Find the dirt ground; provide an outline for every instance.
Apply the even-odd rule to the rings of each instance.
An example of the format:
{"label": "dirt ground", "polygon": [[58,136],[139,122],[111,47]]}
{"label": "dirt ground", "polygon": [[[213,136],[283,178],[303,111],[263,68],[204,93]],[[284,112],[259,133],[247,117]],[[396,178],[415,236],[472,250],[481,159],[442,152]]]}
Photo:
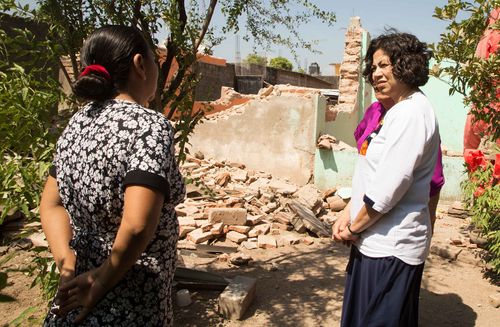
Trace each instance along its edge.
{"label": "dirt ground", "polygon": [[[206,259],[194,259],[189,263],[191,267],[216,273],[228,278],[240,275],[258,278],[256,297],[241,321],[227,321],[217,313],[217,302],[220,292],[212,291],[191,291],[193,303],[186,307],[175,307],[175,326],[339,326],[345,271],[349,250],[342,245],[333,243],[326,239],[316,239],[313,245],[299,244],[273,249],[260,249],[243,251],[253,258],[247,266],[237,267],[226,262],[216,261],[208,263]],[[497,326],[500,318],[500,308],[494,308],[489,302],[489,296],[500,293],[500,286],[484,275],[484,266],[474,254],[474,249],[450,245],[450,239],[455,239],[461,235],[466,224],[464,220],[442,215],[437,221],[433,244],[436,248],[450,246],[451,252],[463,250],[456,260],[445,259],[434,250],[429,256],[426,263],[422,285],[420,307],[420,326],[469,326],[490,327]],[[12,326],[11,322],[30,306],[36,310],[31,314],[36,320],[22,322],[21,326],[32,325],[39,325],[46,309],[46,303],[41,297],[39,289],[30,287],[32,278],[19,271],[11,271],[9,275],[9,286],[0,293],[15,298],[14,302],[0,303],[0,326]],[[15,256],[6,267],[14,270],[23,268],[30,261],[29,252],[12,248],[4,249],[3,256],[15,250]],[[440,212],[446,212],[446,203],[440,205]]]}

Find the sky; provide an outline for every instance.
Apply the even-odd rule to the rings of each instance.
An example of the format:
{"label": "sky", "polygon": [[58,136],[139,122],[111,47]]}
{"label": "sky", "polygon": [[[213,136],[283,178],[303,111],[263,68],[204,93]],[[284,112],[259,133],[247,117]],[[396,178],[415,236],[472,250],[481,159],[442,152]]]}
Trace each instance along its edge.
{"label": "sky", "polygon": [[[295,62],[289,50],[285,48],[274,47],[271,52],[261,52],[257,50],[257,54],[272,58],[280,55],[290,60],[294,65],[294,70],[299,65],[303,68],[314,62],[319,63],[322,75],[332,75],[329,63],[338,63],[342,61],[346,30],[351,16],[360,16],[362,27],[369,32],[372,38],[382,33],[385,27],[394,27],[400,31],[414,34],[422,41],[430,43],[438,42],[441,34],[446,30],[447,23],[432,17],[435,7],[447,4],[448,0],[318,0],[312,1],[322,9],[336,13],[337,21],[331,28],[317,20],[313,21],[306,26],[299,29],[300,33],[308,40],[316,40],[320,43],[315,47],[322,54],[315,54],[305,50],[298,50],[299,57],[298,62]],[[214,48],[214,55],[225,58],[230,62],[234,62],[235,56],[235,36],[231,35],[220,45]],[[244,59],[248,54],[253,52],[252,45],[243,41],[240,36],[240,48],[241,58]]]}
{"label": "sky", "polygon": [[[319,63],[322,75],[332,75],[329,63],[340,63],[342,60],[346,29],[352,16],[360,16],[362,27],[369,32],[372,38],[382,33],[386,27],[393,27],[400,31],[414,34],[422,41],[433,43],[437,42],[448,24],[433,17],[434,8],[437,6],[441,7],[446,4],[448,0],[310,0],[324,10],[335,12],[337,20],[331,28],[317,20],[313,20],[306,26],[300,27],[299,31],[303,38],[309,41],[315,40],[319,43],[314,48],[322,53],[317,54],[301,49],[297,49],[298,57],[296,62],[288,49],[274,46],[267,52],[256,50],[257,54],[270,58],[282,56],[292,61],[294,69],[301,67],[306,68],[313,62]],[[214,55],[225,59],[229,62],[235,62],[236,46],[236,36],[231,34],[218,46],[213,49]],[[253,53],[253,42],[248,43],[242,40],[244,29],[240,35],[240,55],[243,60],[248,54]],[[214,15],[213,26],[222,28],[223,20],[221,15]],[[36,0],[21,0],[22,3],[34,4]],[[166,38],[166,33],[157,37],[161,40]],[[198,0],[203,1],[208,4],[210,0]]]}

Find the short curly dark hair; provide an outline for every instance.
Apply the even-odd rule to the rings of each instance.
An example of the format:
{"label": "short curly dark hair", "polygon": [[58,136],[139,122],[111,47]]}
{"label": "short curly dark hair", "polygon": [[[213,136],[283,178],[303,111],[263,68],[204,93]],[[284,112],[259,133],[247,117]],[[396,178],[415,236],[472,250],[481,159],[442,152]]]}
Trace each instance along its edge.
{"label": "short curly dark hair", "polygon": [[381,49],[389,56],[393,69],[392,71],[396,79],[412,87],[418,87],[426,84],[429,77],[429,61],[432,56],[432,52],[428,48],[426,43],[419,41],[417,37],[411,34],[399,32],[392,30],[384,34],[377,37],[370,42],[365,58],[365,67],[363,71],[363,75],[370,84],[374,84],[372,76],[373,72],[373,55],[377,50]]}

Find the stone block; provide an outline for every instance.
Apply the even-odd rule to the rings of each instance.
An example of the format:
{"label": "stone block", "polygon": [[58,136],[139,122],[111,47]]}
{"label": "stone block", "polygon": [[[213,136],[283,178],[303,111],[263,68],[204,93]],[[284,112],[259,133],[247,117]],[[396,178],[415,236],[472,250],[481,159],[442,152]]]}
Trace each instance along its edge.
{"label": "stone block", "polygon": [[210,232],[213,226],[213,224],[208,222],[205,223],[200,226],[200,227],[203,231],[204,232]]}
{"label": "stone block", "polygon": [[276,236],[281,235],[282,230],[278,229],[271,229],[270,234],[270,235],[274,235]]}
{"label": "stone block", "polygon": [[452,260],[456,260],[458,256],[462,250],[457,248],[448,246],[446,245],[439,244],[435,244],[431,246],[430,252],[439,256],[445,259]]}
{"label": "stone block", "polygon": [[300,233],[304,233],[306,232],[306,228],[301,218],[297,215],[296,215],[292,217],[291,222],[295,230]]}
{"label": "stone block", "polygon": [[195,206],[186,206],[186,205],[183,207],[178,207],[175,209],[178,216],[182,217],[183,216],[191,216],[199,212],[199,209]]}
{"label": "stone block", "polygon": [[330,209],[336,212],[338,212],[344,209],[347,205],[348,201],[347,201],[343,199],[339,196],[338,195],[334,195],[334,196],[327,198],[327,202],[329,206]]}
{"label": "stone block", "polygon": [[258,244],[259,248],[275,248],[277,247],[277,243],[275,238],[273,236],[267,235],[259,235],[258,238]]}
{"label": "stone block", "polygon": [[217,236],[222,234],[224,229],[224,224],[221,222],[213,225],[210,231],[212,235],[217,235]]}
{"label": "stone block", "polygon": [[258,244],[257,246],[256,242],[247,241],[243,241],[241,244],[245,249],[250,250],[256,249],[258,248]]}
{"label": "stone block", "polygon": [[249,185],[249,189],[257,191],[268,186],[269,182],[269,179],[265,178],[258,178]]}
{"label": "stone block", "polygon": [[268,213],[272,212],[278,208],[278,205],[274,202],[269,202],[269,203],[265,205],[260,208],[264,213]]}
{"label": "stone block", "polygon": [[269,232],[270,228],[270,224],[260,224],[262,225],[257,225],[253,227],[253,229],[248,232],[248,236],[251,237],[256,237],[259,235],[266,234]]}
{"label": "stone block", "polygon": [[334,187],[329,189],[328,189],[323,192],[322,194],[322,198],[326,200],[326,198],[333,196],[335,194],[337,190],[338,189]]}
{"label": "stone block", "polygon": [[210,232],[202,232],[204,231],[200,228],[199,228],[197,229],[196,229],[187,234],[187,239],[191,241],[196,244],[198,244],[206,241],[214,237],[213,236]]}
{"label": "stone block", "polygon": [[215,181],[219,186],[223,187],[227,185],[231,179],[231,175],[227,172],[220,172],[218,176],[217,176]]}
{"label": "stone block", "polygon": [[474,266],[481,267],[485,265],[480,255],[472,253],[469,251],[464,250],[459,253],[457,257],[457,261],[469,264]]}
{"label": "stone block", "polygon": [[294,193],[298,190],[297,186],[282,181],[276,180],[272,180],[269,184],[268,186],[274,191],[283,195],[290,195]]}
{"label": "stone block", "polygon": [[191,217],[196,220],[201,220],[206,219],[208,218],[208,214],[207,213],[199,212],[200,213],[193,214]]}
{"label": "stone block", "polygon": [[244,241],[247,240],[248,237],[244,234],[239,233],[234,231],[230,231],[226,234],[226,238],[234,242],[239,244]]}
{"label": "stone block", "polygon": [[186,237],[187,234],[195,230],[196,228],[197,227],[189,226],[180,226],[179,238],[183,238]]}
{"label": "stone block", "polygon": [[284,244],[287,245],[291,245],[300,243],[301,239],[302,238],[298,235],[294,234],[285,234],[280,237]]}
{"label": "stone block", "polygon": [[197,229],[198,228],[200,228],[205,225],[209,223],[208,219],[199,219],[201,220],[197,220],[195,221]]}
{"label": "stone block", "polygon": [[291,229],[291,226],[289,225],[275,222],[271,224],[271,229],[275,229],[282,230],[286,231]]}
{"label": "stone block", "polygon": [[247,215],[247,225],[253,226],[256,225],[263,220],[264,216],[265,215],[255,215],[257,216],[251,215]]}
{"label": "stone block", "polygon": [[180,216],[182,217],[178,217],[179,225],[182,226],[188,226],[197,227],[196,222],[193,218],[189,217],[188,217]]}
{"label": "stone block", "polygon": [[235,231],[242,234],[248,234],[248,233],[252,228],[251,226],[247,226],[233,225],[229,225],[228,228],[229,231]]}
{"label": "stone block", "polygon": [[337,221],[338,217],[334,215],[325,215],[321,217],[322,220],[329,225],[332,225]]}
{"label": "stone block", "polygon": [[247,265],[252,259],[250,256],[244,253],[236,252],[238,253],[234,253],[230,254],[229,258],[229,262],[234,265],[240,266]]}
{"label": "stone block", "polygon": [[274,221],[284,224],[290,224],[293,216],[287,213],[283,212],[278,212],[280,213],[275,214],[273,218]]}
{"label": "stone block", "polygon": [[256,289],[256,279],[237,275],[219,296],[219,310],[227,319],[234,320],[240,320],[255,297]]}
{"label": "stone block", "polygon": [[314,185],[308,184],[298,190],[294,195],[294,196],[298,198],[300,202],[301,202],[314,212],[318,212],[318,210],[322,208],[323,201],[319,191]]}
{"label": "stone block", "polygon": [[248,176],[248,175],[247,171],[240,169],[235,170],[237,171],[231,172],[231,179],[238,182],[244,182],[247,180]]}
{"label": "stone block", "polygon": [[183,217],[187,216],[187,214],[184,210],[183,212],[183,208],[175,208],[176,213],[178,217]]}
{"label": "stone block", "polygon": [[44,233],[40,232],[35,232],[27,237],[35,247],[48,247],[48,243],[45,237]]}
{"label": "stone block", "polygon": [[498,293],[493,294],[489,296],[489,301],[490,305],[494,307],[495,308],[499,308],[500,306],[500,293],[496,292]]}
{"label": "stone block", "polygon": [[247,210],[242,208],[209,208],[209,214],[208,219],[210,223],[214,223],[221,222],[228,225],[245,225],[247,217]]}

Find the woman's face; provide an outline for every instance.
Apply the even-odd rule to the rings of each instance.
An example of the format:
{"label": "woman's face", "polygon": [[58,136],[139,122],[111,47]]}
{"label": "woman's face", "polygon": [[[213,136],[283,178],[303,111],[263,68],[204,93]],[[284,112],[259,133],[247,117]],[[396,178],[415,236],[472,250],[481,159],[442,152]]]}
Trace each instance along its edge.
{"label": "woman's face", "polygon": [[375,96],[377,100],[381,103],[386,110],[388,110],[393,107],[395,103],[393,99],[389,96],[380,92],[377,88],[374,88]]}
{"label": "woman's face", "polygon": [[390,96],[393,100],[397,100],[397,95],[404,89],[403,83],[397,80],[394,76],[392,70],[393,67],[391,63],[390,58],[382,49],[378,49],[373,55],[372,76],[373,83],[373,87],[379,91],[383,95]]}

